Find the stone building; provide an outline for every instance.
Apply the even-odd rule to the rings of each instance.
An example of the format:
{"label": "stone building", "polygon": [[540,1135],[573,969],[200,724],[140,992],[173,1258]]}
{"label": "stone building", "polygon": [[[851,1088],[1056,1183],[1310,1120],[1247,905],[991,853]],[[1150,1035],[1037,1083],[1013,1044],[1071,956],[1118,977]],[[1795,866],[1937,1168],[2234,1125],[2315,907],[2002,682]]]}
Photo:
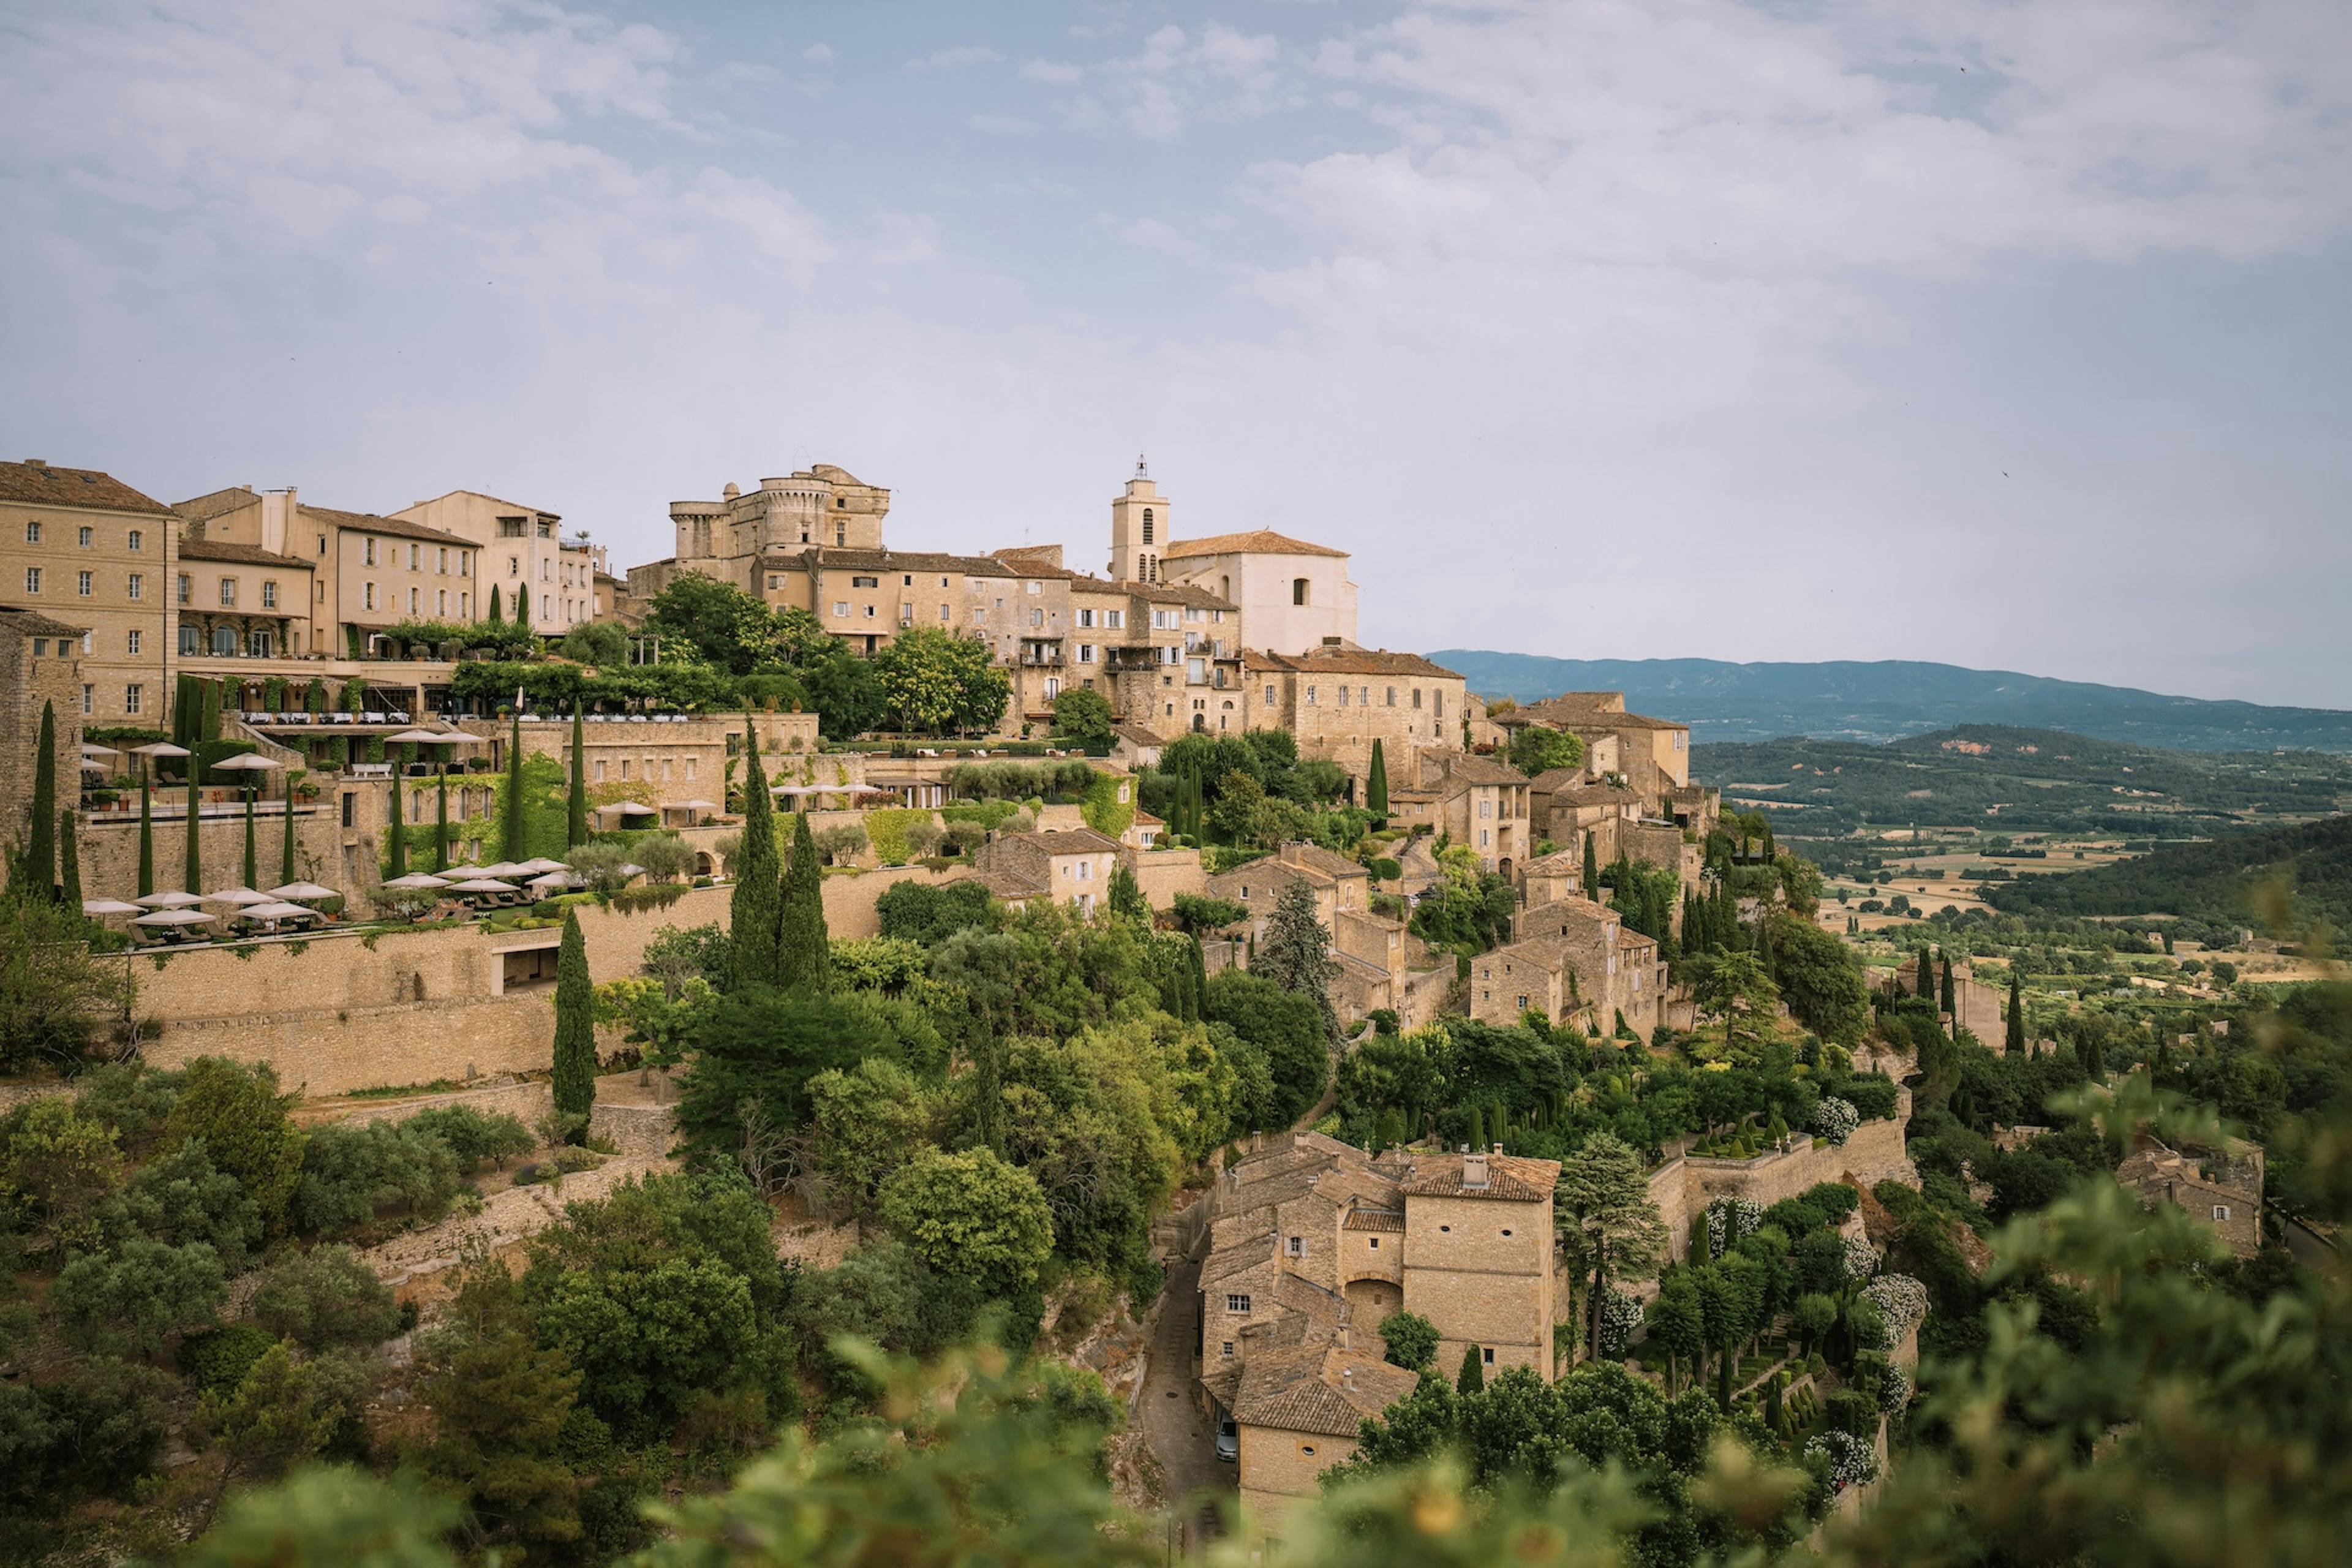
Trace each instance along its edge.
{"label": "stone building", "polygon": [[1244,611],[1251,645],[1243,668],[1247,689],[1246,726],[1285,729],[1296,737],[1301,757],[1331,761],[1347,770],[1360,789],[1367,778],[1373,742],[1381,742],[1393,800],[1402,761],[1422,747],[1457,747],[1467,689],[1463,677],[1415,654],[1361,648],[1351,644],[1318,645],[1294,655],[1265,651]]}
{"label": "stone building", "polygon": [[1612,909],[1572,895],[1524,908],[1516,920],[1517,940],[1473,960],[1469,1002],[1472,1017],[1495,1025],[1514,1025],[1531,1009],[1556,1025],[1573,1025],[1590,1033],[1612,1033],[1620,1018],[1645,1040],[1664,1016],[1667,973],[1654,940],[1626,929]]}
{"label": "stone building", "polygon": [[2150,1207],[2167,1202],[2213,1226],[2238,1258],[2252,1258],[2262,1248],[2261,1218],[2264,1173],[2264,1152],[2258,1144],[2227,1138],[2220,1147],[2175,1150],[2144,1131],[2116,1172],[2116,1180]]}
{"label": "stone building", "polygon": [[35,459],[0,463],[0,606],[39,613],[81,629],[79,689],[62,704],[96,725],[158,726],[164,719],[177,618],[171,590],[179,545],[171,509],[103,472],[60,468]]}
{"label": "stone building", "polygon": [[604,546],[592,544],[586,532],[563,535],[558,513],[460,489],[429,500],[421,500],[392,516],[467,539],[478,546],[485,581],[478,586],[478,608],[486,616],[490,590],[499,590],[503,619],[517,621],[521,589],[528,588],[529,626],[541,636],[559,637],[598,617],[596,579],[607,574]]}
{"label": "stone building", "polygon": [[889,508],[889,490],[866,485],[835,465],[819,464],[784,477],[765,479],[748,495],[728,482],[719,500],[678,500],[668,508],[676,536],[673,556],[629,569],[629,594],[639,598],[652,598],[676,575],[692,571],[755,593],[761,592],[763,558],[796,553],[811,546],[874,552],[883,549],[882,525]]}
{"label": "stone building", "polygon": [[1689,726],[1626,711],[1622,692],[1579,692],[1563,694],[1495,715],[1494,723],[1511,734],[1534,724],[1577,735],[1587,746],[1586,777],[1621,783],[1635,794],[1649,816],[1680,821],[1674,809],[1689,787]]}
{"label": "stone building", "polygon": [[1113,503],[1108,576],[1115,582],[1191,584],[1216,600],[1234,607],[1251,630],[1251,647],[1289,653],[1356,641],[1357,586],[1347,576],[1348,552],[1261,529],[1179,541],[1173,537],[1172,509],[1139,458],[1135,472]]}
{"label": "stone building", "polygon": [[1510,878],[1531,853],[1529,781],[1519,770],[1493,758],[1438,746],[1421,746],[1391,763],[1390,784],[1391,821],[1415,827],[1425,826],[1475,852],[1482,870]]}
{"label": "stone building", "polygon": [[1034,899],[1067,903],[1080,915],[1090,915],[1108,900],[1109,882],[1122,848],[1118,841],[1090,828],[1081,828],[1028,833],[999,833],[974,854],[973,866],[992,896],[1019,910]]}
{"label": "stone building", "polygon": [[1242,1159],[1204,1198],[1208,1251],[1201,1269],[1201,1389],[1212,1404],[1233,1414],[1239,1430],[1242,1498],[1270,1525],[1289,1499],[1312,1492],[1318,1472],[1353,1451],[1354,1425],[1412,1390],[1412,1375],[1379,1367],[1378,1322],[1399,1309],[1425,1316],[1440,1332],[1440,1371],[1475,1352],[1488,1369],[1528,1365],[1548,1381],[1553,1375],[1552,1329],[1559,1312],[1551,1215],[1558,1164],[1484,1152],[1448,1154],[1392,1152],[1379,1157],[1317,1133],[1292,1133]]}
{"label": "stone building", "polygon": [[84,721],[80,706],[83,630],[35,610],[0,606],[0,843],[19,843],[27,833],[39,756],[39,728],[45,706],[54,711],[52,763],[59,808],[68,808],[78,800],[79,752]]}
{"label": "stone building", "polygon": [[1402,921],[1370,908],[1370,876],[1363,864],[1313,845],[1294,842],[1264,858],[1207,879],[1208,896],[1243,905],[1251,911],[1243,930],[1253,947],[1265,939],[1267,922],[1285,890],[1293,883],[1304,884],[1315,897],[1318,920],[1328,935],[1328,954],[1338,968],[1330,988],[1335,1009],[1345,1023],[1359,1020],[1379,1010],[1393,1011],[1409,1029],[1433,1019],[1440,1009],[1452,972],[1450,956],[1433,954]]}

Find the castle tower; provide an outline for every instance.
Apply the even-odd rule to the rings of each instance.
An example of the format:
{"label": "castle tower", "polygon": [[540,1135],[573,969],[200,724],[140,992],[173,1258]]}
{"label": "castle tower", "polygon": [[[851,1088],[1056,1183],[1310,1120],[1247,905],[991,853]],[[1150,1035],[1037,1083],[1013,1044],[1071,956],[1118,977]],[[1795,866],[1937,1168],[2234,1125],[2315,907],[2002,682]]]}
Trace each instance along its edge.
{"label": "castle tower", "polygon": [[1171,538],[1169,500],[1159,492],[1140,454],[1133,476],[1126,484],[1123,493],[1112,501],[1111,556],[1108,573],[1114,581],[1160,582],[1160,551]]}

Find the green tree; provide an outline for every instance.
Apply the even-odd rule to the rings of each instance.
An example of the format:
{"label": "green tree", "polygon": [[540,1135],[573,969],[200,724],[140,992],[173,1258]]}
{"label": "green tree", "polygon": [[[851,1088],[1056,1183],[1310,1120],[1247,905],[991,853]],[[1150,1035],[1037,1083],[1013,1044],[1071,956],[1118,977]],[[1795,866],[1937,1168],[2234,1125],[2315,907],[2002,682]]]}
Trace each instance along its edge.
{"label": "green tree", "polygon": [[1517,730],[1507,746],[1508,761],[1531,779],[1552,770],[1577,766],[1583,762],[1584,749],[1581,740],[1573,734],[1531,723]]}
{"label": "green tree", "polygon": [[756,729],[748,711],[745,720],[743,823],[733,868],[737,882],[730,896],[731,980],[734,989],[775,984],[781,931],[782,899],[772,801],[758,749]]}
{"label": "green tree", "polygon": [[[1728,951],[1696,958],[1689,966],[1697,1012],[1723,1021],[1722,1054],[1738,1062],[1748,1058],[1769,1034],[1779,993],[1756,952],[1745,951]],[[1706,1059],[1717,1054],[1693,1040],[1692,1055]]]}
{"label": "green tree", "polygon": [[597,1062],[594,1039],[595,999],[584,950],[584,939],[574,909],[566,910],[560,948],[555,1003],[556,1019],[552,1058],[552,1102],[557,1115],[583,1132],[594,1102]]}
{"label": "green tree", "polygon": [[1806,920],[1784,913],[1773,918],[1770,926],[1775,958],[1774,973],[1780,994],[1800,1023],[1827,1039],[1850,1047],[1859,1043],[1870,1021],[1869,990],[1853,948]]}
{"label": "green tree", "polygon": [[194,894],[202,894],[203,868],[201,848],[200,801],[197,758],[192,756],[184,761],[187,770],[184,891]]}
{"label": "green tree", "polygon": [[1385,819],[1389,814],[1389,787],[1383,746],[1381,739],[1376,737],[1373,741],[1368,768],[1366,793],[1366,809],[1375,818]]}
{"label": "green tree", "polygon": [[2017,963],[2013,961],[2011,964],[2006,1011],[2004,1048],[2005,1054],[2014,1057],[2021,1056],[2026,1052],[2027,1043],[2021,997],[2021,982]]}
{"label": "green tree", "polygon": [[1328,1027],[1310,997],[1286,992],[1259,973],[1228,968],[1207,981],[1203,1016],[1231,1032],[1236,1048],[1257,1057],[1267,1085],[1264,1103],[1245,1103],[1236,1109],[1237,1131],[1272,1131],[1286,1128],[1318,1102],[1330,1080],[1331,1060]]}
{"label": "green tree", "polygon": [[1587,1306],[1590,1355],[1599,1360],[1601,1312],[1610,1281],[1643,1279],[1656,1268],[1666,1241],[1665,1226],[1649,1194],[1642,1162],[1634,1150],[1610,1132],[1596,1132],[1562,1163],[1555,1200],[1560,1227],[1591,1273]]}
{"label": "green tree", "polygon": [[0,1071],[21,1072],[40,1063],[53,1068],[75,1067],[90,1052],[104,1024],[128,1020],[136,994],[136,983],[125,960],[97,955],[89,945],[89,923],[79,909],[67,909],[47,900],[0,898]]}
{"label": "green tree", "polygon": [[80,879],[77,837],[78,812],[71,807],[58,812],[59,900],[68,910],[78,913],[82,910],[83,895]]}
{"label": "green tree", "polygon": [[1113,914],[1150,924],[1152,918],[1150,907],[1141,892],[1131,869],[1122,862],[1114,870],[1108,889],[1108,908]]}
{"label": "green tree", "polygon": [[1287,881],[1267,922],[1265,936],[1250,963],[1250,970],[1290,993],[1309,998],[1316,1005],[1330,1047],[1337,1050],[1343,1037],[1328,989],[1339,970],[1329,954],[1329,931],[1320,922],[1313,891],[1302,879]]}
{"label": "green tree", "polygon": [[500,585],[493,584],[489,597],[488,620],[490,625],[497,626],[504,624]]}
{"label": "green tree", "polygon": [[[280,874],[281,885],[291,885],[298,877],[296,847],[297,843],[294,804],[290,784],[282,807],[281,826],[282,836]],[[443,783],[443,812],[446,825],[446,777]],[[436,870],[443,868],[436,865]]]}
{"label": "green tree", "polygon": [[143,898],[155,891],[154,846],[152,815],[152,791],[151,783],[142,777],[141,784],[141,812],[137,883],[137,897]]}
{"label": "green tree", "polygon": [[919,626],[902,632],[872,660],[886,711],[896,719],[902,732],[986,730],[999,721],[1011,690],[1009,678],[994,664],[987,643],[935,626]]}
{"label": "green tree", "polygon": [[793,841],[790,858],[783,868],[777,925],[775,979],[780,988],[823,994],[833,988],[830,937],[824,908],[822,858],[815,846],[805,812],[794,814]]}
{"label": "green tree", "polygon": [[1947,953],[1941,956],[1940,993],[1939,1001],[1940,1010],[1947,1015],[1957,1017],[1957,1009],[1955,1004],[1955,984],[1951,962]]}
{"label": "green tree", "polygon": [[57,866],[56,826],[58,818],[56,764],[56,723],[53,703],[45,700],[37,733],[28,840],[19,863],[26,891],[32,897],[56,899]]}
{"label": "green tree", "polygon": [[348,1423],[355,1423],[364,1406],[371,1381],[364,1365],[354,1358],[338,1355],[313,1359],[299,1357],[281,1342],[267,1349],[227,1395],[207,1394],[203,1411],[208,1424],[218,1432],[226,1463],[221,1479],[268,1479],[320,1455]]}
{"label": "green tree", "polygon": [[1381,1319],[1376,1330],[1384,1344],[1384,1359],[1393,1364],[1412,1370],[1423,1371],[1433,1368],[1441,1336],[1427,1318],[1400,1310]]}
{"label": "green tree", "polygon": [[[526,803],[524,754],[520,741],[520,711],[519,707],[510,718],[501,843],[501,858],[512,863],[530,858],[525,832]],[[529,624],[519,605],[517,621]],[[519,599],[524,590],[519,589]]]}
{"label": "green tree", "polygon": [[1809,1292],[1797,1298],[1791,1311],[1790,1327],[1798,1335],[1803,1353],[1810,1355],[1835,1327],[1839,1313],[1837,1300],[1831,1296],[1818,1292]]}
{"label": "green tree", "polygon": [[807,1087],[817,1145],[816,1167],[838,1196],[863,1217],[878,1217],[879,1194],[886,1183],[919,1150],[929,1144],[938,1111],[932,1094],[901,1063],[871,1058],[847,1069],[829,1069],[810,1079]]}
{"label": "green tree", "polygon": [[1595,837],[1593,832],[1589,828],[1580,830],[1582,840],[1582,870],[1581,889],[1583,896],[1589,899],[1597,898],[1600,886]]}
{"label": "green tree", "polygon": [[698,573],[682,573],[673,577],[653,600],[646,628],[664,638],[666,658],[672,643],[682,643],[695,659],[734,677],[779,667],[787,662],[782,629],[775,614],[758,597],[734,584],[723,583]]}
{"label": "green tree", "polygon": [[197,1058],[183,1069],[179,1091],[166,1118],[159,1153],[169,1154],[192,1139],[201,1139],[214,1165],[235,1177],[273,1233],[282,1228],[289,1201],[301,1174],[306,1137],[288,1116],[287,1100],[278,1096],[274,1071],[266,1065],[250,1068],[217,1058]]}
{"label": "green tree", "polygon": [[113,1129],[80,1111],[72,1100],[51,1095],[33,1101],[23,1110],[5,1144],[0,1144],[0,1212],[6,1212],[14,1223],[27,1225],[58,1252],[93,1244],[99,1238],[100,1205],[122,1181],[123,1161]]}
{"label": "green tree", "polygon": [[573,709],[567,802],[567,844],[575,848],[588,841],[587,795],[583,706],[575,698]]}
{"label": "green tree", "polygon": [[211,1325],[226,1294],[225,1276],[214,1248],[200,1241],[177,1247],[135,1237],[108,1253],[78,1256],[59,1273],[48,1302],[68,1339],[88,1352],[135,1348],[152,1358],[170,1336]]}
{"label": "green tree", "polygon": [[514,618],[517,625],[528,627],[531,620],[528,583],[518,584],[515,598],[515,612]]}
{"label": "green tree", "polygon": [[908,1161],[881,1188],[878,1204],[885,1221],[934,1268],[946,1275],[968,1279],[988,1295],[1003,1295],[1031,1283],[1054,1247],[1054,1229],[1046,1198],[1034,1176],[983,1147],[952,1154],[925,1150]]}
{"label": "green tree", "polygon": [[[433,871],[437,874],[446,871],[449,866],[448,780],[446,771],[438,775]],[[289,876],[291,877],[291,816],[289,808]]]}
{"label": "green tree", "polygon": [[1052,700],[1055,730],[1064,737],[1083,744],[1108,747],[1114,739],[1115,716],[1108,700],[1092,689],[1073,686],[1063,690]]}
{"label": "green tree", "polygon": [[1679,1272],[1670,1275],[1644,1311],[1649,1341],[1663,1349],[1668,1357],[1666,1392],[1670,1398],[1679,1392],[1681,1367],[1691,1366],[1695,1376],[1704,1375],[1699,1365],[1705,1348],[1703,1312],[1689,1274]]}
{"label": "green tree", "polygon": [[1455,1383],[1455,1393],[1465,1397],[1479,1394],[1485,1388],[1481,1345],[1473,1343],[1465,1346]]}

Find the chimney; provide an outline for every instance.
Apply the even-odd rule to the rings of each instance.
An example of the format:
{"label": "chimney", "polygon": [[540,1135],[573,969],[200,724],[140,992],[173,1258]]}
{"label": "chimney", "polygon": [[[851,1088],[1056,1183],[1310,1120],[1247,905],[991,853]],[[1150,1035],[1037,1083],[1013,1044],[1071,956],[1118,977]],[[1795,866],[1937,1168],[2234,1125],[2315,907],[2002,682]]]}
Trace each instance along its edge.
{"label": "chimney", "polygon": [[290,487],[280,490],[263,492],[260,530],[260,547],[274,553],[288,554],[287,542],[296,506],[296,490]]}
{"label": "chimney", "polygon": [[1489,1155],[1483,1152],[1464,1154],[1462,1184],[1465,1190],[1484,1191],[1489,1186]]}

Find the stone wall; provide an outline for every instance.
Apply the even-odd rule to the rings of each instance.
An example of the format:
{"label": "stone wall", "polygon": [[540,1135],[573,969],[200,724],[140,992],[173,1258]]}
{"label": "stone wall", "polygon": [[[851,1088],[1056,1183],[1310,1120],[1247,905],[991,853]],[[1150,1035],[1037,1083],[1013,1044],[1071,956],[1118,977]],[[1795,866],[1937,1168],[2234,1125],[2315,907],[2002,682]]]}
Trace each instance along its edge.
{"label": "stone wall", "polygon": [[1904,1149],[1904,1129],[1908,1120],[1909,1096],[1902,1092],[1896,1119],[1864,1121],[1844,1145],[1816,1147],[1809,1141],[1786,1152],[1769,1152],[1743,1161],[1681,1156],[1667,1162],[1649,1176],[1649,1192],[1668,1228],[1671,1257],[1679,1262],[1688,1257],[1693,1221],[1718,1196],[1744,1197],[1765,1206],[1801,1194],[1817,1184],[1850,1180],[1865,1188],[1890,1178],[1916,1187],[1919,1177]]}
{"label": "stone wall", "polygon": [[[85,897],[130,899],[136,894],[140,837],[136,795],[128,813],[85,813],[78,844]],[[342,830],[331,800],[297,809],[297,877],[351,891],[341,875]],[[239,885],[244,874],[245,822],[241,808],[215,807],[222,815],[202,817],[200,845],[205,886],[194,891],[207,892]],[[256,814],[255,831],[257,888],[263,889],[281,884],[283,821],[280,802],[269,801]],[[177,816],[154,821],[152,833],[156,889],[178,889],[184,878],[185,832],[183,820]],[[174,789],[156,795],[156,809],[184,810],[185,790]]]}
{"label": "stone wall", "polygon": [[1156,910],[1171,909],[1178,893],[1206,897],[1209,884],[1197,849],[1171,849],[1141,851],[1123,847],[1118,859],[1132,870],[1144,899]]}

